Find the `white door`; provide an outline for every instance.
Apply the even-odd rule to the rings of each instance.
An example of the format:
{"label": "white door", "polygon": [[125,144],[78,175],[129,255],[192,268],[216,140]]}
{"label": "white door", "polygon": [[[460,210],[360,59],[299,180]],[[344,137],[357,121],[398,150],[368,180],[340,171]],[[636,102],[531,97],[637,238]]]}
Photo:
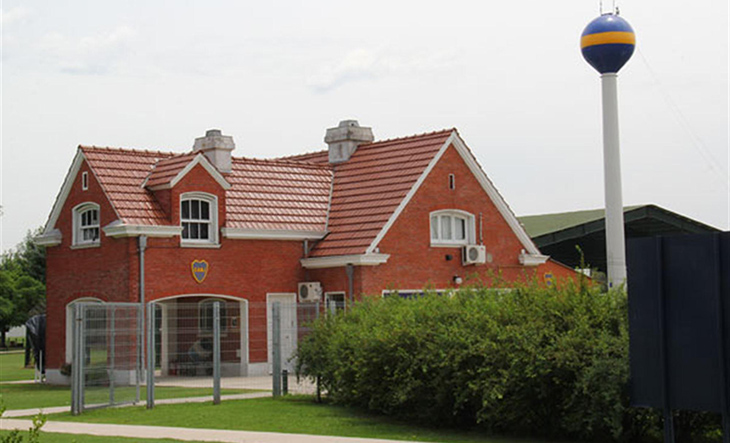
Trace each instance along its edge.
{"label": "white door", "polygon": [[294,362],[292,358],[296,350],[297,344],[297,313],[296,294],[292,293],[288,294],[267,294],[267,332],[268,354],[268,369],[270,374],[273,370],[272,365],[272,350],[273,344],[272,335],[273,331],[272,322],[272,315],[273,303],[279,302],[281,307],[281,324],[280,328],[281,344],[282,370],[286,369],[291,373],[294,369]]}

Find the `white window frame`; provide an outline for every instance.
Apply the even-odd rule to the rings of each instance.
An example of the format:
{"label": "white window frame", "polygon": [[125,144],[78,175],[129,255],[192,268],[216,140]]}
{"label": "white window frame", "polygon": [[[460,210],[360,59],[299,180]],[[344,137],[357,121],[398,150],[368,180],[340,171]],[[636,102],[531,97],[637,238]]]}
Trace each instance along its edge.
{"label": "white window frame", "polygon": [[88,172],[82,172],[82,190],[84,191],[88,190]]}
{"label": "white window frame", "polygon": [[[429,213],[429,233],[431,246],[438,247],[449,247],[462,246],[475,243],[476,234],[475,231],[475,216],[469,212],[453,209],[437,210]],[[442,229],[441,225],[445,217],[450,217],[451,229],[452,238],[448,239],[441,238]],[[455,219],[463,219],[465,223],[464,239],[457,239],[453,238],[455,233],[456,223]],[[434,218],[436,221],[436,225],[434,229]],[[436,236],[434,236],[434,230],[435,228]]]}
{"label": "white window frame", "polygon": [[197,247],[219,246],[218,211],[218,201],[217,196],[211,194],[200,192],[188,192],[180,195],[179,207],[180,213],[180,226],[182,227],[184,222],[193,223],[197,223],[204,224],[205,220],[189,219],[183,219],[183,214],[182,207],[184,201],[192,201],[196,200],[205,202],[209,204],[208,235],[210,236],[206,239],[189,239],[183,238],[183,233],[181,232],[180,237],[182,246]]}
{"label": "white window frame", "polygon": [[[212,322],[213,312],[213,303],[217,302],[221,302],[220,315],[220,321],[221,319],[220,328],[221,336],[226,336],[228,331],[227,323],[226,300],[215,298],[207,298],[198,302],[198,326],[199,336],[203,336],[205,337],[213,335],[214,325]],[[210,309],[211,321],[210,328],[204,327],[203,323],[203,319],[206,309]],[[210,305],[210,308],[207,308],[206,305]]]}
{"label": "white window frame", "polygon": [[[100,215],[100,207],[98,204],[91,202],[84,202],[74,207],[72,211],[72,247],[78,248],[95,247],[100,246],[101,228]],[[93,224],[82,226],[83,215],[90,211],[96,211],[97,215],[96,224]],[[89,240],[84,240],[83,231],[87,229],[96,229],[98,233],[97,238]]]}

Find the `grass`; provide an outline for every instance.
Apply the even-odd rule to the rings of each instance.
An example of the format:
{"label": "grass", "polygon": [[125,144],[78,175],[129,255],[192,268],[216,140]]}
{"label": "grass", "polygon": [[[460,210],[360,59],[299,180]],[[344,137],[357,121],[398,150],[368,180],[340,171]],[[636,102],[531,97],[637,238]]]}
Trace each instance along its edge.
{"label": "grass", "polygon": [[0,353],[0,382],[27,380],[32,380],[34,377],[34,368],[24,368],[24,351],[12,351],[10,352],[4,352]]}
{"label": "grass", "polygon": [[[40,443],[128,443],[170,443],[179,442],[182,440],[166,439],[143,439],[135,438],[113,437],[105,437],[92,435],[74,434],[52,433],[42,432],[40,438]],[[10,434],[10,431],[0,431],[0,441],[6,436]],[[27,430],[20,433],[23,437],[27,435]]]}
{"label": "grass", "polygon": [[[8,410],[19,409],[44,408],[58,406],[70,406],[70,386],[55,386],[40,384],[0,384],[0,397]],[[155,387],[155,399],[161,399],[204,396],[208,395],[212,396],[212,388]],[[108,398],[108,389],[94,389],[86,392],[87,403],[105,402]],[[118,388],[116,397],[117,401],[132,400],[136,393],[136,388]],[[233,390],[221,389],[221,395],[246,393],[251,391],[243,390]],[[143,402],[146,397],[146,387],[141,387],[140,397]]]}
{"label": "grass", "polygon": [[226,401],[218,405],[206,404],[190,404],[160,405],[151,410],[140,407],[117,409],[101,409],[86,412],[80,416],[74,417],[67,413],[50,415],[48,420],[61,421],[77,421],[89,423],[104,423],[223,429],[368,438],[391,439],[409,441],[475,443],[545,443],[537,440],[518,440],[485,436],[476,432],[420,427],[365,413],[350,408],[316,403],[309,397],[287,397],[278,399],[268,398]]}

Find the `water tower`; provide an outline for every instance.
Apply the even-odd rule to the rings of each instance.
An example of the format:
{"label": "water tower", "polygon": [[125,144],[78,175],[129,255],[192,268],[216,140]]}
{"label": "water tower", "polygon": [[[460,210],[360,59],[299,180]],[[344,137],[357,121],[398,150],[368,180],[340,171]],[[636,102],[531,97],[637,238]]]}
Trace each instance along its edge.
{"label": "water tower", "polygon": [[627,273],[626,268],[626,261],[620,161],[617,91],[617,73],[633,54],[635,45],[635,34],[630,25],[616,13],[606,13],[591,21],[584,30],[581,37],[581,50],[585,60],[601,74],[603,118],[604,172],[606,217],[606,243],[608,282],[609,288],[617,286],[625,282]]}

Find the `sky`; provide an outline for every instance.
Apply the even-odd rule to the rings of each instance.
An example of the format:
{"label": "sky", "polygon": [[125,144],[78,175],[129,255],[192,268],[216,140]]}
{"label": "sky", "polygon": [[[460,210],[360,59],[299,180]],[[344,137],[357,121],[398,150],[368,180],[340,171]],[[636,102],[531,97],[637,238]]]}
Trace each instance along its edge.
{"label": "sky", "polygon": [[[235,156],[268,158],[324,149],[325,130],[348,118],[373,128],[376,141],[455,127],[517,216],[604,207],[600,77],[582,58],[579,47],[581,31],[591,20],[614,5],[612,1],[585,0],[488,2],[466,1],[270,1],[66,1],[0,0],[2,14],[1,117],[1,245],[4,252],[21,241],[28,230],[44,225],[79,144],[186,152],[207,129],[218,128],[236,141]],[[637,35],[637,50],[619,75],[619,109],[624,205],[655,204],[724,230],[730,229],[728,77],[728,0],[626,0],[617,2],[622,17],[631,23]]]}

